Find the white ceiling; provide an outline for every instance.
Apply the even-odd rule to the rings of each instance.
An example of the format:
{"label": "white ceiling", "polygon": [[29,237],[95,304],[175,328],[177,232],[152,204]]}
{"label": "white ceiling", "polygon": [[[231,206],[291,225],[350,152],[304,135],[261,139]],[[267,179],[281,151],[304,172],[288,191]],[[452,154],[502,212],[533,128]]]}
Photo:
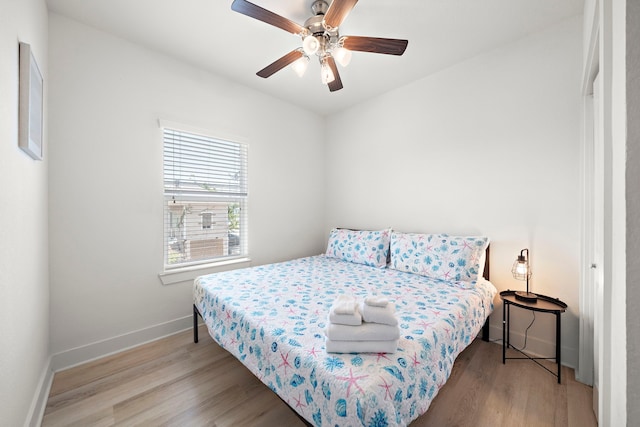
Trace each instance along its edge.
{"label": "white ceiling", "polygon": [[[319,64],[313,60],[303,78],[299,78],[287,67],[265,80],[255,75],[257,71],[301,45],[300,38],[280,29],[232,11],[228,0],[47,0],[50,10],[223,76],[239,83],[324,115],[349,107],[382,93],[404,85],[486,51],[540,30],[564,19],[582,13],[584,0],[364,0],[357,3],[340,28],[340,34],[408,39],[409,43],[404,56],[397,56],[355,52],[348,68],[339,67],[344,89],[331,93],[320,81]],[[256,4],[302,25],[311,14],[310,7],[312,0],[254,0]]]}

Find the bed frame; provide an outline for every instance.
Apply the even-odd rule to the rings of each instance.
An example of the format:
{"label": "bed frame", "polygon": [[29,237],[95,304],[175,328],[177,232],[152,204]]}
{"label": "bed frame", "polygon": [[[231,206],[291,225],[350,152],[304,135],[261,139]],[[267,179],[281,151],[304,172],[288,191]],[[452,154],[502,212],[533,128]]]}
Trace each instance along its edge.
{"label": "bed frame", "polygon": [[[490,282],[490,245],[488,245],[486,249],[485,264],[484,263],[483,278]],[[489,342],[490,327],[489,322],[489,317],[487,317],[482,329],[482,341]]]}

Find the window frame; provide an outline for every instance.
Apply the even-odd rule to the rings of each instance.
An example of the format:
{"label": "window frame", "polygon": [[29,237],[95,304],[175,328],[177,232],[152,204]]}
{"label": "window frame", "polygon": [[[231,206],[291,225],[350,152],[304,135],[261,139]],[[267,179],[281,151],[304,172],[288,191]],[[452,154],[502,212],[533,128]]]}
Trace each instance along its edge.
{"label": "window frame", "polygon": [[[181,278],[186,273],[193,272],[197,274],[199,270],[206,270],[220,266],[226,266],[238,263],[245,263],[250,262],[249,254],[248,235],[249,166],[249,146],[245,139],[241,137],[189,126],[163,120],[159,120],[160,138],[162,143],[163,221],[163,252],[163,271],[159,275],[164,284],[173,283],[181,280],[169,277],[176,274]],[[167,130],[171,132],[186,134],[186,136],[196,137],[236,145],[240,148],[240,159],[242,163],[241,179],[245,181],[239,184],[244,189],[244,193],[233,193],[217,192],[210,195],[186,191],[168,192],[165,183],[165,150]],[[239,253],[230,254],[228,249],[224,255],[173,263],[169,263],[169,248],[170,220],[174,215],[168,207],[169,202],[201,204],[225,204],[228,210],[231,203],[238,203],[240,214],[238,219],[240,223],[238,237]],[[201,217],[200,223],[202,231],[210,231],[202,228],[203,222]],[[226,235],[230,236],[228,227]],[[229,248],[228,239],[226,247]]]}

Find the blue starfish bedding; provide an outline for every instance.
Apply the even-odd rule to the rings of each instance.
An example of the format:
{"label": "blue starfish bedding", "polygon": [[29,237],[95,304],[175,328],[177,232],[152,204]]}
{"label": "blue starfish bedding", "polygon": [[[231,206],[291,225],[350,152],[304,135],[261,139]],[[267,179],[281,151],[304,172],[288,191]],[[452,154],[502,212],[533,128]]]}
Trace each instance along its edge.
{"label": "blue starfish bedding", "polygon": [[[377,268],[320,255],[285,262],[212,274],[197,278],[194,284],[194,302],[215,341],[241,361],[247,368],[311,424],[318,426],[404,426],[425,412],[450,375],[455,358],[476,337],[492,310],[496,289],[489,281],[480,280],[471,287],[387,268]],[[360,299],[373,295],[383,296],[395,304],[401,335],[396,353],[333,354],[325,351],[325,330],[331,305],[339,294],[352,295]]]}

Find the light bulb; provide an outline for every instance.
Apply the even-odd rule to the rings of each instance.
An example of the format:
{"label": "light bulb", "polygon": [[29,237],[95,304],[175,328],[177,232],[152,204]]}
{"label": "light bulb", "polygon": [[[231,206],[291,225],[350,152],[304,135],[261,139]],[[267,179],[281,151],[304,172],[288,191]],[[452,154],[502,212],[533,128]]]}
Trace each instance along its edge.
{"label": "light bulb", "polygon": [[320,46],[320,42],[317,40],[315,36],[312,35],[306,36],[303,41],[303,48],[304,52],[308,55],[312,55],[316,53],[318,50]]}
{"label": "light bulb", "polygon": [[343,47],[339,47],[333,51],[333,55],[332,55],[335,59],[339,63],[344,67],[348,66],[350,62],[352,56],[352,52],[349,50]]}
{"label": "light bulb", "polygon": [[333,72],[326,62],[324,62],[321,67],[321,79],[323,84],[328,84],[334,81],[335,77]]}
{"label": "light bulb", "polygon": [[516,273],[521,275],[526,276],[528,273],[528,265],[525,263],[527,262],[518,262],[516,268]]}
{"label": "light bulb", "polygon": [[299,77],[303,77],[307,69],[309,62],[309,57],[305,56],[302,56],[297,60],[293,62],[292,67],[292,68],[296,73]]}

